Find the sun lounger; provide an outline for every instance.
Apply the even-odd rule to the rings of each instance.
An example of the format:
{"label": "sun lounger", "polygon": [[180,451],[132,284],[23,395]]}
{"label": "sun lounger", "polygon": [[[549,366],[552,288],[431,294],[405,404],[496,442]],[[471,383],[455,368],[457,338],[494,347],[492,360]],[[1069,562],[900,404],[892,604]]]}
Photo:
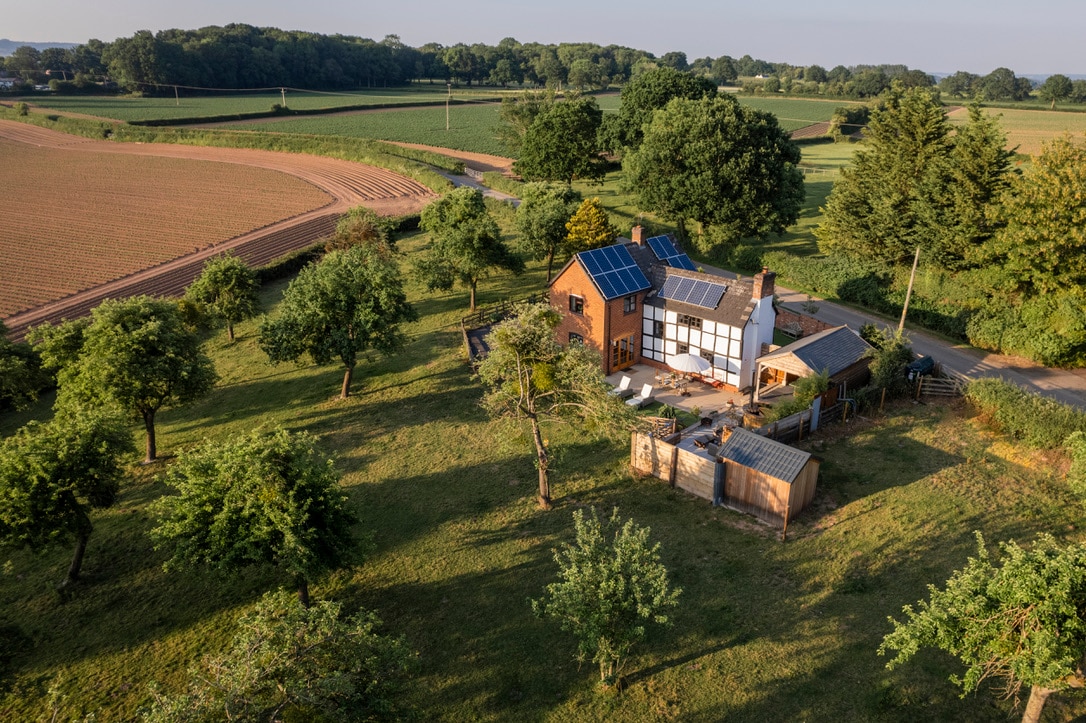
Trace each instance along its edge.
{"label": "sun lounger", "polygon": [[639,395],[634,396],[625,401],[627,405],[639,408],[643,407],[651,401],[654,391],[653,385],[649,384],[645,384],[642,389]]}

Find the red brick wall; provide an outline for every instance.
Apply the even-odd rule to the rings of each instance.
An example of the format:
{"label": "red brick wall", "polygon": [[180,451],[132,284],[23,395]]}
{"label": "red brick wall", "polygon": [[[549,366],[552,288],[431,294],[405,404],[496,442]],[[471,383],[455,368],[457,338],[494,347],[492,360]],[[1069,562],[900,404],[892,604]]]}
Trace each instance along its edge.
{"label": "red brick wall", "polygon": [[[633,334],[634,361],[640,361],[643,293],[639,293],[636,309],[628,314],[624,313],[624,299],[620,297],[609,302],[604,301],[579,263],[573,262],[550,285],[550,304],[564,316],[556,331],[556,338],[561,345],[568,344],[570,332],[580,334],[588,345],[594,348],[600,353],[605,373],[609,374],[614,370],[610,368],[610,349],[612,340]],[[583,313],[579,315],[571,312],[569,303],[570,295],[581,296],[584,300]]]}
{"label": "red brick wall", "polygon": [[792,325],[798,324],[802,330],[801,337],[808,336],[833,327],[833,325],[826,323],[811,316],[795,312],[779,307],[778,306],[775,324],[775,328],[780,329],[785,329]]}

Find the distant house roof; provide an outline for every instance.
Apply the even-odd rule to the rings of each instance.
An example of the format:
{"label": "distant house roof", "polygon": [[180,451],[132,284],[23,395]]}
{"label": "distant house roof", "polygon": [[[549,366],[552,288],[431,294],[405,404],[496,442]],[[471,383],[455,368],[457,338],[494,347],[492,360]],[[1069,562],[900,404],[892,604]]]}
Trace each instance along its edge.
{"label": "distant house roof", "polygon": [[739,427],[733,431],[718,453],[720,457],[744,466],[771,477],[791,483],[795,480],[811,458],[811,454],[759,435]]}
{"label": "distant house roof", "polygon": [[819,332],[791,343],[775,351],[758,358],[758,364],[802,377],[828,370],[830,377],[852,366],[862,359],[871,346],[858,335],[846,326],[839,326]]}

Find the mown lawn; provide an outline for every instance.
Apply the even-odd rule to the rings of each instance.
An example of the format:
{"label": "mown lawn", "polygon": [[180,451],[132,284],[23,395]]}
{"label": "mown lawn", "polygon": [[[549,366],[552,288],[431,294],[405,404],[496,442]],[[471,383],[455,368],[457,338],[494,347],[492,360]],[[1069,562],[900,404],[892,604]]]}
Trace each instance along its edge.
{"label": "mown lawn", "polygon": [[[487,721],[803,720],[824,721],[1009,720],[1013,714],[989,689],[962,700],[947,678],[955,668],[944,655],[929,653],[891,673],[874,651],[889,628],[886,618],[924,595],[927,582],[942,582],[973,550],[972,530],[981,529],[989,540],[1030,539],[1041,530],[1076,539],[1083,509],[1063,483],[1058,462],[1026,453],[987,431],[963,408],[904,403],[877,420],[862,419],[817,437],[810,447],[823,461],[816,505],[791,526],[787,543],[743,515],[709,506],[656,480],[629,476],[627,436],[598,440],[576,429],[552,426],[545,431],[555,454],[555,511],[541,513],[534,502],[535,476],[527,434],[515,425],[489,421],[478,406],[481,391],[464,362],[458,320],[466,308],[466,292],[429,293],[413,283],[409,291],[421,315],[402,354],[360,365],[353,398],[338,402],[339,369],[268,364],[256,346],[254,322],[242,325],[232,347],[220,333],[207,341],[222,380],[206,401],[162,415],[158,441],[163,454],[265,425],[309,430],[338,458],[344,484],[367,540],[354,565],[315,584],[313,594],[376,610],[391,633],[404,634],[418,652],[419,672],[407,699],[422,720]],[[266,590],[288,582],[269,569],[226,575],[162,572],[163,554],[148,543],[149,503],[166,491],[158,479],[162,467],[134,468],[117,506],[98,516],[85,563],[86,581],[64,602],[53,591],[67,564],[67,549],[38,556],[17,552],[5,556],[0,581],[0,720],[47,720],[57,706],[60,721],[95,711],[99,720],[126,720],[146,701],[149,681],[176,689],[198,656],[221,649],[232,633],[231,622]],[[673,629],[653,631],[625,669],[627,689],[619,695],[596,690],[592,665],[577,668],[572,640],[555,625],[532,617],[528,603],[553,576],[552,548],[572,534],[571,511],[585,505],[621,512],[650,527],[682,596]],[[481,291],[481,304],[541,288],[542,270],[535,264],[524,278],[492,277]],[[418,233],[399,242],[408,267],[428,242]],[[1068,720],[1086,707],[1061,696],[1051,720]],[[285,284],[264,290],[270,314]],[[16,419],[0,419],[5,435]]]}

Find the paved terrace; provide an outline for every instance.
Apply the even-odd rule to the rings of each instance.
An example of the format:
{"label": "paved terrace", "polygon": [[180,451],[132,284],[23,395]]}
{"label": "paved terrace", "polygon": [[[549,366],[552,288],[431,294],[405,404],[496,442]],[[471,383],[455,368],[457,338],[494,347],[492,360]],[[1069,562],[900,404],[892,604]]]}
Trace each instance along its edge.
{"label": "paved terrace", "polygon": [[[609,383],[617,386],[622,376],[629,376],[631,380],[630,388],[634,390],[634,394],[639,394],[644,384],[650,384],[654,386],[653,400],[686,411],[692,411],[694,407],[698,407],[702,417],[714,412],[721,413],[729,409],[729,403],[735,407],[741,407],[749,403],[749,394],[715,388],[709,384],[694,378],[689,380],[686,385],[687,394],[681,394],[679,390],[665,384],[663,380],[668,377],[669,372],[642,364],[637,364],[607,377]],[[782,397],[791,395],[791,387],[777,387],[763,389],[760,398],[762,402],[773,403]]]}

